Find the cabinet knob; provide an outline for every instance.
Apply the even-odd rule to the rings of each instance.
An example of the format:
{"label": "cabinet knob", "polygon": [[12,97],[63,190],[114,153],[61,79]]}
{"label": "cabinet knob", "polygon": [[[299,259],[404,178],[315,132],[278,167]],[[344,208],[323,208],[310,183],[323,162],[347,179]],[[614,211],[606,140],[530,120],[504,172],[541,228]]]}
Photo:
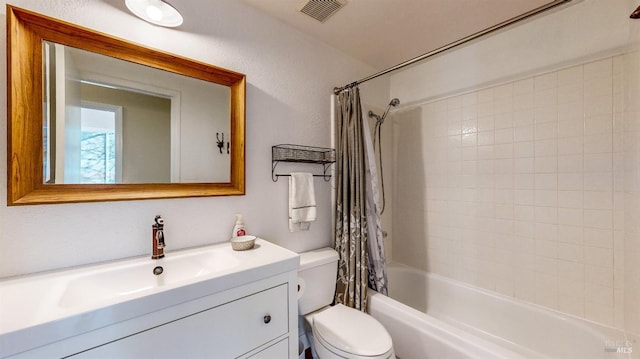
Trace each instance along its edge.
{"label": "cabinet knob", "polygon": [[265,324],[269,324],[271,321],[271,316],[268,314],[264,316],[263,319],[263,320]]}

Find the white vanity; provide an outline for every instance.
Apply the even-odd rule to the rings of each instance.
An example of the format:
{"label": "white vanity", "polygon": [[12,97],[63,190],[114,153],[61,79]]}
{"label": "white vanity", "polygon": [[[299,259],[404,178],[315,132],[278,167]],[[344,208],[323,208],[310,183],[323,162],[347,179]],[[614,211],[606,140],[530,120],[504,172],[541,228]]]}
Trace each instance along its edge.
{"label": "white vanity", "polygon": [[[169,253],[162,259],[138,258],[8,280],[0,281],[0,357],[21,358],[65,357],[86,358],[298,358],[296,281],[299,259],[297,254],[258,238],[255,249],[244,251],[232,251],[230,242]],[[157,266],[162,266],[162,274],[155,275],[158,271]]]}

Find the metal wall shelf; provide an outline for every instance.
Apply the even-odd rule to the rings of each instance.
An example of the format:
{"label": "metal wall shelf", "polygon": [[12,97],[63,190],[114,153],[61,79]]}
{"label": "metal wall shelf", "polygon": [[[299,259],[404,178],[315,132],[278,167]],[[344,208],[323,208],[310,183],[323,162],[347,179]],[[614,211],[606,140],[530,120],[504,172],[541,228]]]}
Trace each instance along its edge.
{"label": "metal wall shelf", "polygon": [[313,177],[321,177],[326,181],[330,181],[331,175],[327,173],[331,164],[335,162],[335,150],[331,148],[316,147],[290,144],[281,144],[279,145],[272,146],[272,179],[275,183],[279,177],[287,177],[291,174],[278,174],[274,172],[279,162],[293,162],[302,163],[321,164],[323,167],[323,174],[321,175],[314,174]]}

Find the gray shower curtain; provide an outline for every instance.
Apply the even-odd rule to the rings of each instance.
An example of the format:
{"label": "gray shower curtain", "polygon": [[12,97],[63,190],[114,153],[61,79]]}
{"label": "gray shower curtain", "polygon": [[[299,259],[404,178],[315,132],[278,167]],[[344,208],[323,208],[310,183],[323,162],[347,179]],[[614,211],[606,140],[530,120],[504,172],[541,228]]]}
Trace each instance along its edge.
{"label": "gray shower curtain", "polygon": [[[367,284],[369,280],[368,240],[369,236],[367,213],[367,164],[362,111],[358,87],[353,87],[343,91],[338,95],[335,113],[335,142],[336,146],[335,183],[335,248],[339,255],[335,302],[364,311],[366,310],[367,292]],[[373,225],[377,227],[375,221]]]}

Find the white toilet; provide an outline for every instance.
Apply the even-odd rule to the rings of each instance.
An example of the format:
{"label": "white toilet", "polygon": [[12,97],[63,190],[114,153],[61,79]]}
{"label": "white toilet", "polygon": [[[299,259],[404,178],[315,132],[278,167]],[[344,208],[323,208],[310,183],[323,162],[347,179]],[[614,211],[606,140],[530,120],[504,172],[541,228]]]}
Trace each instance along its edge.
{"label": "white toilet", "polygon": [[391,337],[383,326],[375,319],[369,315],[358,310],[341,305],[329,306],[333,302],[336,280],[338,256],[336,251],[331,248],[324,248],[300,254],[300,266],[298,274],[298,296],[299,314],[304,316],[312,330],[314,347],[320,359],[348,358],[353,359],[395,359]]}

